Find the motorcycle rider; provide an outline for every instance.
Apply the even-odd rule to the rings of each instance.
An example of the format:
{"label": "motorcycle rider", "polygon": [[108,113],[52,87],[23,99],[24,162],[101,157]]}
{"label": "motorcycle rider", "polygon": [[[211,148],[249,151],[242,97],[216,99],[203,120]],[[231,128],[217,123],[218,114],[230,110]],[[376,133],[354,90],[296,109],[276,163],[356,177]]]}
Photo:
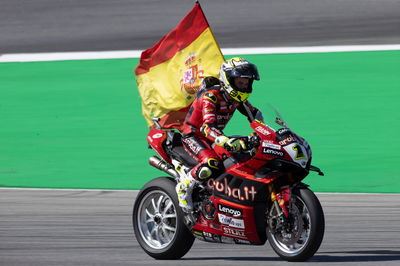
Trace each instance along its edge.
{"label": "motorcycle rider", "polygon": [[192,104],[186,116],[182,133],[183,133],[182,142],[185,150],[199,163],[187,173],[184,173],[184,178],[177,184],[176,189],[178,196],[179,204],[185,212],[189,212],[193,209],[192,196],[192,191],[196,182],[203,181],[213,176],[216,177],[224,170],[219,158],[212,147],[213,143],[223,147],[230,151],[235,152],[246,148],[246,144],[244,140],[239,138],[231,138],[224,135],[222,131],[237,109],[248,118],[249,122],[255,119],[263,121],[261,112],[250,104],[247,99],[252,91],[252,84],[254,80],[259,80],[259,74],[255,65],[242,58],[236,57],[224,62],[220,69],[220,75],[219,79],[212,77],[207,77],[203,80],[202,85],[196,95],[196,98]]}

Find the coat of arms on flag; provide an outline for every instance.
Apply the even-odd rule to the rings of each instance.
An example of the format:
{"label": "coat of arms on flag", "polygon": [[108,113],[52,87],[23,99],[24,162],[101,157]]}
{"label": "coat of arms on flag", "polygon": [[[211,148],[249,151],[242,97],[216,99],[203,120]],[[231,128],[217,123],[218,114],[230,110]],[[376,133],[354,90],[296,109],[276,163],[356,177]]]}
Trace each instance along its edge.
{"label": "coat of arms on flag", "polygon": [[199,3],[196,2],[195,6],[171,32],[165,36],[154,46],[142,52],[141,58],[139,63],[135,70],[136,79],[142,102],[142,113],[150,128],[153,124],[152,118],[157,117],[161,119],[160,123],[163,128],[173,128],[180,129],[187,111],[194,98],[203,78],[207,76],[211,76],[218,77],[219,69],[224,59],[220,49],[214,37]]}
{"label": "coat of arms on flag", "polygon": [[185,68],[181,69],[180,74],[181,78],[180,80],[180,84],[182,91],[188,100],[193,100],[194,94],[198,91],[201,82],[204,77],[204,71],[201,63],[201,59],[197,58],[195,53],[191,53],[184,61],[185,65]]}

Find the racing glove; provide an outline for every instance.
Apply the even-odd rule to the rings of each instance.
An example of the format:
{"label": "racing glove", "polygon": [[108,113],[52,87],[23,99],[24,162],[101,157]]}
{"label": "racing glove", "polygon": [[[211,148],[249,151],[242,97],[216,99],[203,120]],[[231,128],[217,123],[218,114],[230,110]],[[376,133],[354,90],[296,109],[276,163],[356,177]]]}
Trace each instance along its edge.
{"label": "racing glove", "polygon": [[225,136],[221,135],[223,136],[218,136],[215,140],[215,144],[224,148],[229,151],[231,151],[236,152],[241,150],[242,149],[246,149],[246,145],[244,141],[238,138],[229,138]]}

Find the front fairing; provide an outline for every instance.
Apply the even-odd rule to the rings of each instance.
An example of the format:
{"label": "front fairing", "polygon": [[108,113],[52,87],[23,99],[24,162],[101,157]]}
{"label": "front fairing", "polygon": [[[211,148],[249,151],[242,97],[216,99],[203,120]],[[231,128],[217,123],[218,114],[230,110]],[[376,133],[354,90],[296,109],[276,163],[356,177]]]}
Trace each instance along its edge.
{"label": "front fairing", "polygon": [[251,126],[259,137],[260,139],[260,145],[256,157],[272,160],[273,159],[280,159],[292,162],[307,170],[310,164],[312,155],[310,146],[305,139],[299,136],[291,130],[279,112],[272,106],[269,106],[262,111],[265,118],[265,122],[254,120],[251,124]]}

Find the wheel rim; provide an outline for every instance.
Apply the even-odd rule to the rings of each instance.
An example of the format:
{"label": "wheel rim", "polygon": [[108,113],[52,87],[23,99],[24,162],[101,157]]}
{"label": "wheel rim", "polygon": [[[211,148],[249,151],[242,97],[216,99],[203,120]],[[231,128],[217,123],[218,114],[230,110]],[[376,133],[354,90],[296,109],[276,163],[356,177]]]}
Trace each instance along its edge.
{"label": "wheel rim", "polygon": [[147,245],[154,249],[162,249],[169,245],[172,242],[176,232],[177,226],[177,213],[172,200],[166,193],[160,190],[154,190],[144,196],[141,201],[138,209],[137,222],[140,235]]}
{"label": "wheel rim", "polygon": [[[306,205],[302,199],[296,195],[293,197],[289,208],[292,221],[292,229],[290,233],[282,231],[271,234],[271,239],[279,249],[288,254],[294,256],[301,252],[306,246],[309,240],[312,225],[309,211]],[[273,207],[270,212],[270,215],[273,215],[274,209]]]}

